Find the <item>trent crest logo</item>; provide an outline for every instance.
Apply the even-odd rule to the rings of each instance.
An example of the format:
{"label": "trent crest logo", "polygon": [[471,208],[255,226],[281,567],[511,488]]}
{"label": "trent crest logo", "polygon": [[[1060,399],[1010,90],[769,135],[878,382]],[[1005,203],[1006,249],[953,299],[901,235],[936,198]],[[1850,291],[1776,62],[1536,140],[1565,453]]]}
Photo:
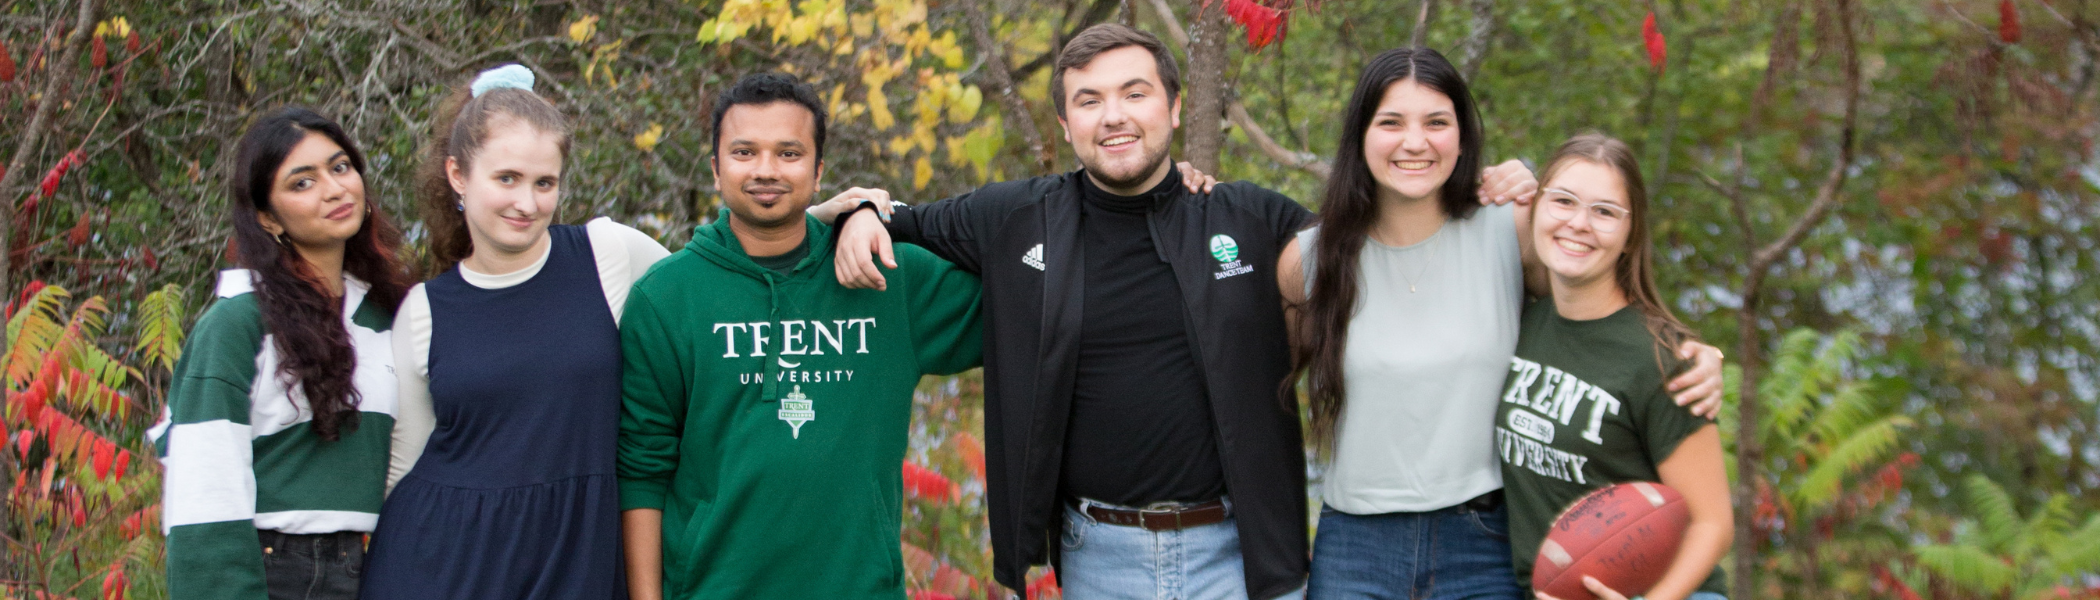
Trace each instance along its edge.
{"label": "trent crest logo", "polygon": [[792,392],[780,401],[780,406],[777,417],[791,425],[793,438],[799,439],[799,428],[815,418],[812,400],[802,393],[798,384]]}
{"label": "trent crest logo", "polygon": [[1239,252],[1237,244],[1230,236],[1219,234],[1213,236],[1209,242],[1209,248],[1212,256],[1220,263],[1229,263],[1237,260]]}

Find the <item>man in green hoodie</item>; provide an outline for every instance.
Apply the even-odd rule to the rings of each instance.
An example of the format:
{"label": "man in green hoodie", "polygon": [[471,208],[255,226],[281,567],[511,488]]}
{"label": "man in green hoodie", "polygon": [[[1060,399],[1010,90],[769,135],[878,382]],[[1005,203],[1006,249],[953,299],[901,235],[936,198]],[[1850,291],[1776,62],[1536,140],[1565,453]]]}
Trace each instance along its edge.
{"label": "man in green hoodie", "polygon": [[618,456],[629,586],[633,599],[905,598],[900,542],[901,474],[914,389],[923,374],[951,374],[980,364],[979,280],[917,247],[898,247],[903,285],[886,291],[846,289],[833,276],[830,227],[805,213],[822,172],[826,113],[814,90],[788,75],[769,73],[747,76],[721,95],[715,106],[714,178],[728,209],[715,222],[698,227],[686,248],[659,263],[631,289],[622,326],[624,407]]}

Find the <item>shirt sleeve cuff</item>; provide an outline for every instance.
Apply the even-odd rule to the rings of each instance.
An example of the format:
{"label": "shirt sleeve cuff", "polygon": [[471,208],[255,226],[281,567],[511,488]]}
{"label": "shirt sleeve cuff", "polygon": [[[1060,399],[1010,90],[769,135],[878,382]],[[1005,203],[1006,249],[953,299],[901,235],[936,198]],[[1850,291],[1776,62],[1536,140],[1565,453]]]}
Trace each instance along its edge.
{"label": "shirt sleeve cuff", "polygon": [[619,483],[621,510],[646,509],[663,510],[668,489],[663,482],[652,480],[622,478]]}

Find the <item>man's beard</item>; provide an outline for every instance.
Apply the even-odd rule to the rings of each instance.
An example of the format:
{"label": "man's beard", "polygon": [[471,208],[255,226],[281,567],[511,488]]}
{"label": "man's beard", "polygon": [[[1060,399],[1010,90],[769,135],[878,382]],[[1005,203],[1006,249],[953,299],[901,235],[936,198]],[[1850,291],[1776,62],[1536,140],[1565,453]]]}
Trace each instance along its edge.
{"label": "man's beard", "polygon": [[1089,164],[1082,160],[1083,167],[1103,188],[1129,190],[1141,185],[1156,172],[1162,164],[1168,161],[1169,147],[1162,146],[1155,154],[1145,156],[1144,166],[1131,174],[1123,176],[1112,175],[1107,169],[1099,165]]}

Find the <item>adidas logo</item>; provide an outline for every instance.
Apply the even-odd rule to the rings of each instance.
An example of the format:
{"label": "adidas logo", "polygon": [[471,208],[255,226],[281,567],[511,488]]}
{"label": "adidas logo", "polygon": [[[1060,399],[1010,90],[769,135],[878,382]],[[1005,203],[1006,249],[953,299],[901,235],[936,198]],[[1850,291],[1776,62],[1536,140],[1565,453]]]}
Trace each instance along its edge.
{"label": "adidas logo", "polygon": [[1045,264],[1043,261],[1043,244],[1037,244],[1024,254],[1022,261],[1027,265],[1041,271],[1045,271]]}

